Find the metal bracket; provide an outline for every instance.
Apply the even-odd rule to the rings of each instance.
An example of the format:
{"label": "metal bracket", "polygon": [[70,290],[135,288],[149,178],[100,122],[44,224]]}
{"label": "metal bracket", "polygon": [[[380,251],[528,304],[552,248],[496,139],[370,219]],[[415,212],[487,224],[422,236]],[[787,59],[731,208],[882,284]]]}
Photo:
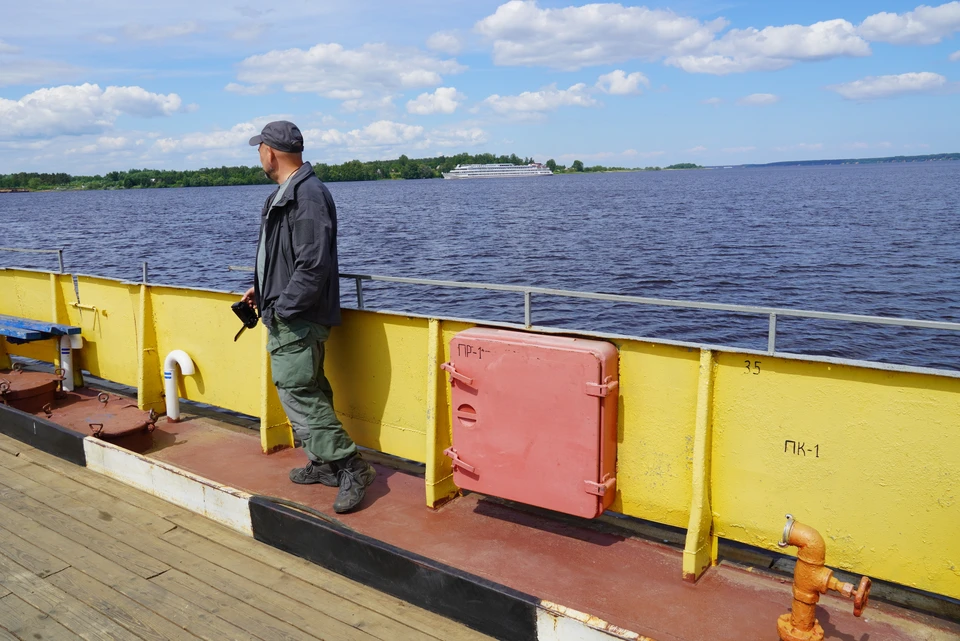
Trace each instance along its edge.
{"label": "metal bracket", "polygon": [[458,452],[455,448],[451,447],[444,450],[444,455],[445,455],[452,459],[453,467],[460,468],[469,473],[476,474],[476,469],[459,458]]}
{"label": "metal bracket", "polygon": [[612,376],[607,376],[602,384],[590,382],[585,383],[585,393],[589,395],[604,398],[611,392],[618,388],[618,381],[613,380]]}
{"label": "metal bracket", "polygon": [[446,371],[450,374],[451,381],[456,380],[468,386],[473,387],[473,379],[458,372],[452,362],[448,362],[440,365],[440,368]]}
{"label": "metal bracket", "polygon": [[615,491],[616,485],[616,477],[607,476],[601,483],[598,483],[586,480],[584,482],[586,492],[600,497],[604,496],[609,492]]}

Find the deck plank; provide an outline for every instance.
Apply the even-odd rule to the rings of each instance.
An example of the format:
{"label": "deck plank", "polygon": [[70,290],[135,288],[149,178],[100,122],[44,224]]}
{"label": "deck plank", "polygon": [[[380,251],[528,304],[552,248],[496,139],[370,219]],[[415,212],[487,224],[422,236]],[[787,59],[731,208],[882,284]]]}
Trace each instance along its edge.
{"label": "deck plank", "polygon": [[[490,639],[461,625],[354,582],[107,477],[63,461],[0,435],[0,543],[7,560],[0,559],[0,573],[18,564],[12,553],[32,564],[14,572],[23,582],[39,581],[34,603],[41,606],[54,595],[62,595],[74,611],[91,613],[96,622],[112,629],[112,638],[145,639],[234,639],[303,641],[313,638],[360,641],[414,639],[469,641]],[[66,615],[51,634],[69,633],[76,621]],[[0,599],[20,598],[0,581]],[[83,634],[91,639],[102,639],[86,628]],[[145,523],[159,524],[154,531],[144,531]],[[160,572],[147,580],[146,567]],[[129,549],[117,555],[113,549],[127,545]],[[283,571],[287,566],[296,567],[296,575]]]}
{"label": "deck plank", "polygon": [[245,630],[265,640],[290,641],[313,641],[316,637],[278,618],[264,617],[264,612],[248,604],[241,600],[225,594],[198,580],[177,570],[172,570],[152,580],[168,590],[188,599],[212,613],[227,617]]}
{"label": "deck plank", "polygon": [[[83,503],[75,508],[77,514],[86,513],[109,519],[120,518],[154,534],[160,534],[171,529],[175,525],[156,513],[131,504],[125,501],[118,502],[112,497],[99,491],[95,484],[99,480],[108,478],[89,470],[55,459],[66,466],[71,466],[76,470],[83,470],[87,475],[95,475],[90,478],[90,484],[81,483],[60,470],[44,465],[34,465],[37,452],[29,452],[18,457],[30,466],[30,478],[26,480],[27,486],[18,485],[14,488],[29,494],[25,489],[38,487],[42,490],[52,490],[65,495],[74,497],[83,496]],[[7,463],[12,462],[6,452],[0,452],[0,469],[8,468]],[[25,467],[19,467],[13,471],[22,472]]]}
{"label": "deck plank", "polygon": [[240,555],[231,559],[231,567],[243,567],[252,560],[298,579],[323,592],[318,592],[294,583],[289,590],[296,601],[300,590],[308,589],[314,595],[309,605],[327,600],[333,595],[400,623],[426,638],[433,638],[445,641],[470,641],[489,638],[460,624],[321,568],[307,561],[265,545],[199,515],[142,492],[138,492],[118,481],[70,464],[45,453],[37,451],[23,454],[30,460],[48,469],[69,474],[72,479],[100,492],[109,494],[115,502],[124,502],[135,495],[139,507],[163,516],[171,522],[217,544],[205,557],[220,565],[222,560],[229,556],[225,554],[226,548]]}
{"label": "deck plank", "polygon": [[82,638],[68,630],[48,615],[38,610],[16,596],[12,594],[0,599],[0,622],[13,636],[25,641],[37,639],[43,639],[49,641],[74,641]]}
{"label": "deck plank", "polygon": [[[135,541],[140,551],[155,559],[164,559],[163,570],[174,566],[205,581],[223,593],[255,598],[274,616],[281,617],[300,628],[315,634],[318,629],[345,641],[369,641],[376,638],[387,640],[406,634],[410,629],[363,607],[345,608],[336,601],[340,598],[327,594],[321,611],[303,611],[290,605],[289,599],[277,596],[274,591],[183,550],[177,545],[139,531],[134,525],[118,520],[109,522],[97,521],[89,524],[108,532],[119,539]],[[23,495],[16,496],[8,489],[8,496],[0,507],[0,515],[4,515],[4,508],[12,509],[24,517],[38,520],[41,525],[80,546],[84,543],[83,536],[76,534],[83,526],[64,514],[54,514],[48,506]],[[122,581],[127,578],[118,570],[137,571],[141,566],[127,567],[122,557],[112,558],[112,568],[100,563],[90,551],[75,551],[87,564],[74,560],[73,564],[100,581]],[[50,489],[40,492],[30,489],[28,478],[17,483],[51,504],[71,504],[75,499],[58,494]],[[6,473],[0,467],[0,483],[11,481]],[[70,546],[61,544],[59,549],[64,550],[64,557],[69,554]],[[139,592],[140,596],[146,599],[152,598],[149,592]],[[121,543],[114,541],[112,550],[122,547]],[[361,626],[368,626],[374,630],[364,631]],[[383,634],[371,636],[376,630]],[[140,598],[127,594],[145,604]]]}
{"label": "deck plank", "polygon": [[[49,506],[28,496],[9,489],[0,489],[2,506],[11,509],[34,522],[41,528],[46,528],[77,544],[110,551],[111,558],[118,564],[144,578],[149,578],[169,569],[169,566],[135,549],[131,546],[49,507]],[[4,488],[4,471],[0,467],[0,488]]]}
{"label": "deck plank", "polygon": [[161,641],[170,640],[199,641],[197,637],[186,630],[131,599],[75,569],[71,568],[45,579],[52,585],[86,605],[89,611],[96,612],[108,617],[128,631],[128,636],[119,638],[139,638],[145,641]]}
{"label": "deck plank", "polygon": [[[28,568],[31,572],[40,577],[45,577],[65,569],[71,565],[55,556],[25,541],[21,537],[26,536],[31,539],[38,529],[34,524],[28,524],[21,529],[14,524],[12,519],[8,519],[5,510],[0,506],[0,548],[5,556],[13,560],[21,566]],[[15,526],[16,533],[6,528]]]}
{"label": "deck plank", "polygon": [[22,600],[41,612],[49,616],[71,631],[87,641],[110,641],[120,638],[135,638],[107,617],[86,607],[83,603],[46,581],[2,554],[0,554],[0,582]]}
{"label": "deck plank", "polygon": [[[224,638],[253,640],[254,638],[228,622],[210,614],[178,596],[166,591],[133,572],[53,530],[36,526],[35,521],[31,533],[31,543],[11,537],[19,552],[29,558],[41,558],[46,549],[61,559],[70,559],[70,565],[102,583],[112,586],[116,591],[150,609],[162,613],[172,621],[203,639],[214,641]],[[11,526],[22,532],[21,528],[29,528],[28,517],[13,510],[6,499],[0,499],[0,522],[4,527]],[[72,524],[70,517],[64,517],[59,529],[70,530]],[[32,543],[43,546],[43,551]]]}

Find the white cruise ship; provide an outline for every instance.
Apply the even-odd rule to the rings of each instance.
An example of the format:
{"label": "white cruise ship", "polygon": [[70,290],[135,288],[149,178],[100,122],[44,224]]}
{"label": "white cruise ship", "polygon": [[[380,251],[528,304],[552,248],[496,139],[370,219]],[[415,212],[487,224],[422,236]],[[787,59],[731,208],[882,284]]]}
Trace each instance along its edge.
{"label": "white cruise ship", "polygon": [[533,163],[526,165],[518,165],[506,163],[498,164],[474,164],[458,165],[451,171],[442,173],[444,179],[493,178],[518,177],[549,176],[553,175],[552,171],[540,163]]}

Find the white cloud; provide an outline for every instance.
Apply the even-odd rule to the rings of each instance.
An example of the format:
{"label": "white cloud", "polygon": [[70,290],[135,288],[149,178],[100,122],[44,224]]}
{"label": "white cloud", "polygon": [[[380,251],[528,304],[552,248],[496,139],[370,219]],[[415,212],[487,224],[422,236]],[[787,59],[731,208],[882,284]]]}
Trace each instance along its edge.
{"label": "white cloud", "polygon": [[960,2],[954,1],[935,7],[921,5],[912,11],[901,14],[882,12],[867,17],[859,27],[859,33],[868,40],[884,42],[901,45],[927,45],[939,43],[943,39],[960,30]]}
{"label": "white cloud", "polygon": [[429,49],[451,55],[456,55],[462,50],[463,46],[462,38],[457,32],[449,31],[435,32],[427,39],[426,44]]}
{"label": "white cloud", "polygon": [[75,135],[87,133],[99,133],[110,129],[117,118],[123,114],[142,117],[167,116],[181,109],[181,98],[176,94],[158,94],[149,92],[138,86],[126,87],[109,86],[103,91],[97,84],[84,84],[77,86],[68,85],[35,91],[18,100],[0,99],[0,138],[11,138],[39,136]]}
{"label": "white cloud", "polygon": [[396,96],[391,94],[376,98],[364,99],[358,97],[347,99],[341,104],[341,110],[347,113],[363,111],[382,111],[394,109],[393,101]]}
{"label": "white cloud", "polygon": [[46,83],[71,79],[79,73],[79,69],[71,65],[65,63],[43,60],[32,60],[15,57],[11,59],[3,59],[0,63],[0,86],[29,85],[40,85]]}
{"label": "white cloud", "polygon": [[693,153],[695,154],[700,153],[707,151],[707,147],[700,145],[687,150],[688,152]]}
{"label": "white cloud", "polygon": [[901,95],[931,93],[945,89],[947,85],[947,79],[941,75],[929,72],[912,72],[897,75],[871,76],[852,82],[828,86],[828,89],[836,92],[846,99],[855,100],[868,100],[891,97]]}
{"label": "white cloud", "polygon": [[6,43],[2,40],[0,40],[0,54],[15,54],[20,52],[20,48]]}
{"label": "white cloud", "polygon": [[767,93],[756,93],[740,98],[737,102],[737,104],[751,106],[767,106],[779,102],[780,97],[776,95]]}
{"label": "white cloud", "polygon": [[639,72],[635,72],[628,75],[623,70],[617,70],[600,76],[595,86],[605,93],[613,95],[624,95],[639,94],[643,91],[639,88],[641,84],[649,88],[650,83],[646,76]]}
{"label": "white cloud", "polygon": [[[248,142],[251,137],[260,133],[264,124],[275,118],[259,118],[252,121],[237,124],[228,130],[217,130],[210,132],[195,132],[186,134],[178,138],[169,137],[157,139],[154,144],[154,149],[161,153],[182,152],[191,152],[213,150],[232,150],[238,154],[242,152],[250,156]],[[309,146],[306,135],[304,134],[305,147]]]}
{"label": "white cloud", "polygon": [[351,100],[358,100],[372,91],[379,94],[396,90],[442,85],[444,74],[461,73],[465,68],[452,59],[444,60],[416,49],[390,47],[385,44],[368,44],[356,49],[346,49],[338,44],[318,44],[307,50],[300,49],[276,50],[246,58],[239,65],[238,80],[249,85],[264,86],[280,85],[285,91],[293,93],[315,93],[334,99],[342,99],[343,92],[353,92]]}
{"label": "white cloud", "polygon": [[799,61],[823,60],[843,56],[867,56],[871,53],[868,43],[859,36],[854,26],[846,20],[836,19],[805,26],[800,25],[772,26],[760,30],[753,28],[731,30],[696,53],[670,57],[665,62],[691,73],[705,73],[717,75],[753,71],[767,71],[785,68]]}
{"label": "white cloud", "polygon": [[149,27],[134,23],[127,25],[124,29],[125,34],[129,37],[137,40],[148,41],[163,40],[202,32],[203,28],[197,22],[191,21],[187,21],[178,24],[170,25]]}
{"label": "white cloud", "polygon": [[645,7],[625,7],[619,4],[591,4],[555,9],[541,9],[534,0],[512,0],[498,7],[495,13],[475,24],[475,30],[493,41],[495,64],[510,66],[544,66],[573,70],[588,66],[614,63],[636,58],[653,58],[684,53],[700,49],[713,39],[715,33],[725,27],[726,21],[720,18],[705,24],[696,19],[680,16],[668,10],[652,10]]}
{"label": "white cloud", "polygon": [[93,40],[101,44],[107,45],[111,45],[117,43],[117,38],[116,37],[104,34],[100,34],[93,36]]}
{"label": "white cloud", "polygon": [[502,96],[495,94],[490,96],[484,100],[485,104],[498,113],[535,113],[555,110],[562,106],[576,106],[589,107],[598,104],[589,94],[586,85],[582,83],[578,83],[565,90],[558,90],[555,84],[534,92],[524,92],[516,96]]}
{"label": "white cloud", "polygon": [[744,153],[756,150],[756,147],[752,146],[741,146],[739,147],[731,147],[722,149],[723,152],[730,153]]}
{"label": "white cloud", "polygon": [[717,106],[723,103],[723,99],[716,97],[713,97],[702,100],[700,103],[713,106]]}
{"label": "white cloud", "polygon": [[414,100],[408,101],[406,107],[408,112],[419,115],[428,115],[437,113],[450,114],[454,113],[464,97],[454,87],[441,87],[436,89],[434,93],[422,93]]}
{"label": "white cloud", "polygon": [[960,50],[958,50],[950,55],[949,58],[950,61],[955,62],[960,61]]}

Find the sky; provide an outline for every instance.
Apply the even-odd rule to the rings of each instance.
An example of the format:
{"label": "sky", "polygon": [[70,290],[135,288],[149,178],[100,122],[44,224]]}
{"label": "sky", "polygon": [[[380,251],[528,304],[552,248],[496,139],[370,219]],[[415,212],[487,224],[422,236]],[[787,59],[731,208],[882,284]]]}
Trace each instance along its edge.
{"label": "sky", "polygon": [[685,162],[719,165],[795,160],[960,152],[960,0],[931,6],[892,0],[787,2],[676,0],[658,4],[552,2],[545,0],[407,0],[403,2],[288,0],[283,3],[168,0],[162,4],[107,0],[76,1],[5,2],[0,21],[0,173],[35,171],[84,175],[134,168],[192,169],[225,165],[256,165],[259,157],[246,141],[271,120],[292,119],[304,133],[307,160],[326,163],[486,152],[590,165],[637,167]]}

